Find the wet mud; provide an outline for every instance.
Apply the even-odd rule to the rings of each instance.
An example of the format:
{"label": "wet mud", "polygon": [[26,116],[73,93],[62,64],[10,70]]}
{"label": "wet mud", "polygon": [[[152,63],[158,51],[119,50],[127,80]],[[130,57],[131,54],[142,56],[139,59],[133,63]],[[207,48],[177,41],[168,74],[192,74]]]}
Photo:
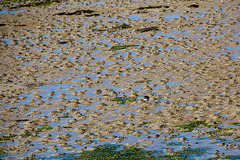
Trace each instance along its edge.
{"label": "wet mud", "polygon": [[200,1],[196,3],[182,0],[174,1],[126,1],[122,2],[114,1],[70,1],[52,4],[48,6],[19,6],[13,10],[12,5],[8,4],[0,5],[0,108],[0,129],[1,153],[0,158],[17,159],[36,157],[46,158],[65,155],[90,150],[95,146],[105,144],[120,144],[138,147],[148,150],[160,150],[167,154],[187,148],[194,148],[205,147],[208,151],[197,158],[224,157],[228,155],[239,156],[240,140],[240,53],[239,1]]}

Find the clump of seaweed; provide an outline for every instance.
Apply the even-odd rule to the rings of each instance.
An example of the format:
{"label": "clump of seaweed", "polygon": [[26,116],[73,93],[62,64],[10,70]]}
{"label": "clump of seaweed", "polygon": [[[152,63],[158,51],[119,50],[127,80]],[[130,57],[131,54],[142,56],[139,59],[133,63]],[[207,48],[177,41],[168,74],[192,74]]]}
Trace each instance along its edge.
{"label": "clump of seaweed", "polygon": [[0,138],[0,142],[5,141],[9,141],[13,139],[18,136],[27,137],[32,136],[33,134],[33,133],[37,133],[44,132],[44,131],[53,129],[53,127],[48,125],[42,125],[41,127],[36,130],[36,131],[32,133],[30,132],[23,133],[19,135],[14,134],[10,134],[5,136],[1,136]]}
{"label": "clump of seaweed", "polygon": [[[200,156],[207,152],[207,148],[206,148],[185,149],[180,151],[174,152],[174,151],[170,154],[163,154],[162,150],[158,152],[154,151],[147,151],[140,148],[138,148],[131,146],[127,146],[108,144],[104,144],[106,145],[102,145],[96,146],[94,150],[90,151],[84,151],[80,153],[72,154],[66,156],[72,158],[70,159],[81,160],[98,160],[102,159],[107,160],[116,160],[114,159],[120,160],[124,160],[128,159],[135,160],[147,160],[166,159],[170,160],[183,159],[188,159],[192,156],[196,155]],[[67,157],[65,156],[66,157],[57,157],[58,159]]]}
{"label": "clump of seaweed", "polygon": [[[48,6],[55,2],[58,3],[61,1],[59,0],[44,0],[42,1],[30,2],[26,4],[20,4],[19,7],[24,7],[39,6]],[[2,0],[4,1],[0,2],[0,4],[4,4],[17,3],[24,3],[28,1],[29,0]]]}
{"label": "clump of seaweed", "polygon": [[[77,155],[77,153],[74,157],[74,159],[85,160],[96,159],[101,160],[99,159],[110,160],[115,160],[113,159],[124,160],[128,159],[135,160],[141,159],[144,160],[154,160],[155,158],[154,154],[153,156],[154,151],[146,151],[142,149],[134,147],[129,147],[118,145],[104,144],[106,145],[97,146],[96,149],[95,149],[91,151],[85,151]],[[102,158],[99,158],[100,157]]]}
{"label": "clump of seaweed", "polygon": [[159,30],[157,26],[153,26],[155,27],[149,27],[138,29],[136,31],[141,33],[151,31],[158,31]]}
{"label": "clump of seaweed", "polygon": [[147,82],[147,83],[152,81],[150,80],[140,80],[135,82],[136,83],[143,83]]}
{"label": "clump of seaweed", "polygon": [[118,102],[120,104],[126,104],[128,102],[132,102],[136,101],[136,98],[132,97],[116,97],[109,100],[111,101]]}
{"label": "clump of seaweed", "polygon": [[100,15],[95,13],[96,11],[88,9],[86,10],[79,10],[72,12],[62,12],[54,14],[55,15],[84,15],[88,17],[94,16],[98,16]]}
{"label": "clump of seaweed", "polygon": [[169,6],[163,5],[157,5],[155,6],[140,7],[135,10],[141,10],[148,9],[152,9],[165,8],[169,8]]}
{"label": "clump of seaweed", "polygon": [[180,128],[185,130],[185,132],[190,132],[194,130],[194,128],[203,127],[211,127],[211,125],[207,123],[206,123],[205,119],[204,121],[199,121],[191,122],[187,124],[179,125],[177,125],[177,127],[181,127]]}
{"label": "clump of seaweed", "polygon": [[114,29],[124,29],[131,28],[131,26],[124,23],[118,26],[112,28]]}
{"label": "clump of seaweed", "polygon": [[44,130],[49,130],[53,129],[53,127],[48,125],[43,125],[34,132],[38,133],[46,131]]}
{"label": "clump of seaweed", "polygon": [[112,46],[108,51],[120,50],[125,49],[131,47],[136,47],[139,45],[118,45],[116,46]]}
{"label": "clump of seaweed", "polygon": [[232,132],[228,132],[228,131],[235,130],[237,129],[231,128],[216,128],[216,129],[212,131],[208,131],[205,133],[209,134],[213,137],[226,136],[232,136],[233,133]]}
{"label": "clump of seaweed", "polygon": [[64,115],[57,117],[58,118],[68,118],[70,116],[68,115]]}

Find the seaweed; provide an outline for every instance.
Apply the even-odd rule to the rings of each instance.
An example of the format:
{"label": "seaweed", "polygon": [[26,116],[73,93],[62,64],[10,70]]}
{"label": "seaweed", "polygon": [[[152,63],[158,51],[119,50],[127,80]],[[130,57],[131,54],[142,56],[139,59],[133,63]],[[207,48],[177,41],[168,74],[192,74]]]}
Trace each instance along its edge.
{"label": "seaweed", "polygon": [[120,50],[125,49],[131,47],[136,47],[139,45],[118,45],[116,46],[112,46],[108,51]]}
{"label": "seaweed", "polygon": [[58,118],[68,118],[70,116],[68,115],[65,115],[57,117]]}
{"label": "seaweed", "polygon": [[148,9],[152,9],[165,8],[169,8],[169,6],[163,5],[157,5],[159,6],[154,6],[140,7],[135,10],[141,10]]}
{"label": "seaweed", "polygon": [[131,26],[124,23],[118,26],[112,28],[114,29],[124,29],[131,28]]}
{"label": "seaweed", "polygon": [[72,12],[62,12],[54,14],[55,15],[81,15],[86,14],[86,16],[99,16],[99,14],[91,14],[97,11],[86,9],[88,10],[79,10]]}
{"label": "seaweed", "polygon": [[1,136],[0,139],[0,141],[8,141],[17,136],[18,135],[12,134],[5,136]]}
{"label": "seaweed", "polygon": [[150,80],[138,80],[140,81],[136,81],[136,83],[142,83],[147,82],[147,83],[152,81]]}
{"label": "seaweed", "polygon": [[175,160],[182,160],[187,159],[190,157],[188,156],[195,155],[199,155],[204,154],[207,150],[207,148],[196,148],[194,149],[186,149],[179,151],[171,153],[173,154],[168,154],[157,156],[159,160],[160,159]]}
{"label": "seaweed", "polygon": [[114,97],[116,98],[112,98],[110,101],[118,102],[120,104],[124,104],[128,102],[132,102],[136,101],[136,98],[132,97]]}
{"label": "seaweed", "polygon": [[90,160],[127,160],[125,159],[134,160],[158,160],[162,159],[173,160],[178,160],[189,159],[191,155],[192,156],[202,156],[207,150],[207,148],[186,149],[168,154],[163,154],[163,151],[156,152],[155,150],[153,151],[148,151],[135,147],[131,146],[127,146],[110,144],[104,144],[106,145],[102,145],[96,146],[94,150],[90,151],[84,151],[80,153],[70,154],[63,156],[55,157],[51,157],[57,159],[63,158],[61,159]]}
{"label": "seaweed", "polygon": [[187,123],[189,124],[178,125],[175,127],[180,127],[181,129],[185,129],[185,132],[190,132],[194,130],[194,128],[197,128],[201,126],[207,127],[211,127],[212,126],[205,122],[205,120],[203,121],[198,121]]}
{"label": "seaweed", "polygon": [[19,135],[13,134],[8,135],[4,136],[1,136],[0,138],[0,142],[3,141],[9,141],[18,136],[27,137],[34,135],[32,134],[34,133],[38,133],[43,132],[46,130],[50,130],[54,128],[51,126],[46,125],[42,125],[41,127],[36,130],[36,131],[32,133],[30,132],[23,133]]}
{"label": "seaweed", "polygon": [[54,128],[51,126],[45,125],[43,125],[34,132],[38,133],[46,131],[44,130],[50,130]]}
{"label": "seaweed", "polygon": [[79,160],[116,160],[114,159],[120,160],[124,160],[128,159],[135,160],[145,160],[143,159],[150,160],[154,160],[155,158],[154,154],[153,156],[154,151],[146,151],[142,149],[134,147],[129,147],[118,145],[104,144],[106,145],[97,146],[96,149],[95,149],[91,151],[85,151],[77,155],[75,155],[74,159]]}
{"label": "seaweed", "polygon": [[151,31],[158,31],[158,27],[156,26],[152,27],[149,27],[138,29],[136,31],[141,33]]}
{"label": "seaweed", "polygon": [[[26,4],[21,4],[17,7],[24,7],[39,6],[48,6],[55,2],[58,3],[61,1],[59,0],[44,0],[42,1],[30,2]],[[0,3],[2,4],[4,4],[17,3],[15,2],[20,3],[25,2],[29,0],[5,0]]]}
{"label": "seaweed", "polygon": [[206,133],[211,135],[212,137],[227,136],[232,136],[233,133],[228,132],[226,131],[233,130],[235,129],[233,128],[219,128],[215,129],[216,130],[206,132]]}
{"label": "seaweed", "polygon": [[193,4],[187,7],[191,8],[199,8],[199,5],[197,4]]}

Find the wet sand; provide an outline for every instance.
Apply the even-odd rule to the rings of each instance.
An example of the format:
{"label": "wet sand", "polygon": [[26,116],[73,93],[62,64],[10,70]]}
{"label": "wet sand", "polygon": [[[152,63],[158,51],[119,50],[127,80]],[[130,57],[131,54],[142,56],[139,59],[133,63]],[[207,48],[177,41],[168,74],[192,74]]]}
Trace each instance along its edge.
{"label": "wet sand", "polygon": [[[239,3],[235,1],[220,1],[216,0],[194,3],[190,1],[162,2],[151,2],[147,3],[126,1],[126,3],[96,3],[67,2],[44,7],[20,7],[23,12],[0,14],[0,57],[0,82],[1,147],[5,152],[1,157],[20,158],[31,156],[48,157],[77,152],[90,148],[99,144],[110,143],[125,144],[139,146],[150,150],[163,149],[167,147],[156,145],[164,141],[179,140],[186,136],[193,142],[192,146],[197,147],[196,141],[192,136],[204,136],[206,141],[217,137],[209,134],[209,130],[215,130],[219,127],[228,129],[221,130],[222,136],[227,139],[224,143],[218,141],[210,147],[210,155],[204,155],[208,158],[214,156],[216,148],[227,154],[236,154],[240,148],[239,140],[240,108],[240,77],[239,18]],[[203,120],[207,125],[197,127],[187,135],[179,125]],[[128,101],[124,105],[112,100],[116,97],[134,97],[134,102]],[[112,46],[131,45],[125,49],[115,50],[110,50]],[[173,148],[177,150],[192,142],[184,142],[183,146]],[[9,10],[9,6],[1,6],[1,10]],[[79,15],[63,15],[73,13],[80,10]],[[149,96],[149,101],[144,101],[143,96]],[[11,135],[15,135],[9,140],[3,139]],[[94,12],[83,12],[90,9]]]}

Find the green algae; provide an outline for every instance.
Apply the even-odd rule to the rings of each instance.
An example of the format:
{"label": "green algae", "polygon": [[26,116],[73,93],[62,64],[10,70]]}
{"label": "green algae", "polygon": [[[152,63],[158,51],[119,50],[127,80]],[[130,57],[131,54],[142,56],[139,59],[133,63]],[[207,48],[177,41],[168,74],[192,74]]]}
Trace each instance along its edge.
{"label": "green algae", "polygon": [[[26,4],[20,4],[19,7],[23,7],[38,6],[48,6],[55,2],[59,3],[61,1],[59,0],[44,0],[42,1],[30,2]],[[0,4],[4,4],[17,3],[21,3],[29,1],[30,0],[2,0],[4,1],[0,2]]]}
{"label": "green algae", "polygon": [[205,160],[212,160],[225,159],[237,160],[240,159],[240,155],[226,155],[228,156],[220,157],[219,156],[217,157],[208,158]]}
{"label": "green algae", "polygon": [[211,125],[207,123],[206,123],[205,119],[204,121],[198,121],[187,123],[189,124],[178,125],[175,127],[180,127],[180,128],[185,130],[185,132],[190,132],[194,130],[195,128],[202,127],[211,127]]}
{"label": "green algae", "polygon": [[174,152],[174,151],[170,154],[164,154],[163,150],[157,151],[147,151],[140,148],[138,148],[131,146],[126,146],[110,144],[104,144],[106,145],[102,145],[96,146],[94,150],[88,151],[84,151],[80,153],[70,154],[60,157],[53,157],[60,159],[60,158],[64,159],[85,160],[160,160],[164,159],[169,160],[183,160],[190,159],[197,156],[201,157],[204,155],[203,154],[207,152],[207,148],[183,149],[185,150],[183,150]]}
{"label": "green algae", "polygon": [[7,149],[1,148],[0,151],[0,155],[3,154],[7,153],[6,150]]}
{"label": "green algae", "polygon": [[157,158],[153,155],[154,151],[146,151],[142,149],[134,147],[129,147],[118,145],[104,144],[106,145],[102,145],[95,147],[95,149],[91,151],[85,151],[81,153],[77,154],[72,154],[68,156],[70,158],[68,159],[83,160],[128,160],[126,159],[131,160],[153,160]]}
{"label": "green algae", "polygon": [[136,47],[140,45],[116,45],[118,46],[113,46],[107,51],[112,51],[125,49],[131,47]]}
{"label": "green algae", "polygon": [[7,141],[11,140],[17,136],[19,136],[15,134],[11,134],[9,135],[0,137],[0,142],[3,141]]}
{"label": "green algae", "polygon": [[[7,136],[1,136],[0,138],[0,142],[3,142],[13,140],[15,137],[20,136],[25,137],[29,137],[33,135],[33,133],[29,132],[24,133],[19,135],[15,134],[5,135]],[[42,126],[35,131],[34,133],[37,133],[44,132],[46,130],[50,130],[54,128],[52,126],[44,125]]]}
{"label": "green algae", "polygon": [[151,31],[157,31],[158,29],[158,27],[156,26],[152,27],[149,27],[138,29],[136,31],[141,33]]}
{"label": "green algae", "polygon": [[169,6],[163,5],[156,5],[154,6],[140,7],[135,10],[138,10],[151,9],[166,8],[169,8]]}
{"label": "green algae", "polygon": [[[13,138],[17,137],[19,135],[13,134],[9,134],[11,135],[3,136],[0,138],[0,142],[4,141],[8,141],[13,140]],[[28,132],[26,133],[20,134],[20,136],[24,137],[28,137],[34,135],[30,132]]]}
{"label": "green algae", "polygon": [[181,142],[170,142],[166,144],[169,146],[176,146],[183,145],[183,143]]}
{"label": "green algae", "polygon": [[50,130],[54,128],[51,126],[45,125],[43,125],[34,132],[38,133],[46,131],[44,130]]}
{"label": "green algae", "polygon": [[124,23],[118,26],[112,28],[114,29],[126,29],[131,28],[131,26]]}
{"label": "green algae", "polygon": [[239,126],[240,126],[240,123],[235,122],[237,123],[232,123],[232,125]]}
{"label": "green algae", "polygon": [[57,117],[58,118],[68,118],[70,116],[68,115],[65,115]]}
{"label": "green algae", "polygon": [[0,4],[4,4],[15,3],[19,3],[29,1],[27,0],[2,0],[4,1],[0,2]]}
{"label": "green algae", "polygon": [[152,122],[143,122],[139,125],[143,126],[144,125],[154,123]]}
{"label": "green algae", "polygon": [[100,31],[98,32],[107,31],[112,31],[126,29],[133,27],[127,24],[124,23],[115,27],[109,28],[95,28],[91,30],[96,31]]}
{"label": "green algae", "polygon": [[204,154],[205,152],[206,154],[207,148],[197,148],[193,149],[189,148],[191,149],[185,149],[180,151],[174,152],[170,154],[166,154],[157,156],[157,159],[175,160],[182,160],[191,159],[190,157],[194,155],[195,156],[200,156]]}
{"label": "green algae", "polygon": [[136,83],[143,83],[147,82],[148,83],[152,81],[150,80],[138,80],[140,81],[136,81]]}
{"label": "green algae", "polygon": [[28,137],[33,135],[33,133],[29,132],[21,134],[22,137]]}
{"label": "green algae", "polygon": [[233,130],[237,130],[233,128],[216,128],[215,130],[211,131],[207,131],[206,133],[211,135],[212,137],[227,136],[232,136],[233,133],[227,131]]}
{"label": "green algae", "polygon": [[88,9],[85,10],[84,8],[83,10],[79,10],[72,12],[62,12],[54,14],[55,15],[84,15],[89,17],[92,16],[97,16],[100,14],[91,14],[95,12],[96,12],[96,11]]}
{"label": "green algae", "polygon": [[116,97],[109,100],[113,102],[118,102],[120,104],[126,104],[128,102],[132,102],[136,101],[136,98],[132,97]]}
{"label": "green algae", "polygon": [[[11,152],[17,149],[18,148],[0,148],[0,155],[3,154],[8,154],[6,153]],[[0,157],[0,159],[1,159],[1,158]]]}

